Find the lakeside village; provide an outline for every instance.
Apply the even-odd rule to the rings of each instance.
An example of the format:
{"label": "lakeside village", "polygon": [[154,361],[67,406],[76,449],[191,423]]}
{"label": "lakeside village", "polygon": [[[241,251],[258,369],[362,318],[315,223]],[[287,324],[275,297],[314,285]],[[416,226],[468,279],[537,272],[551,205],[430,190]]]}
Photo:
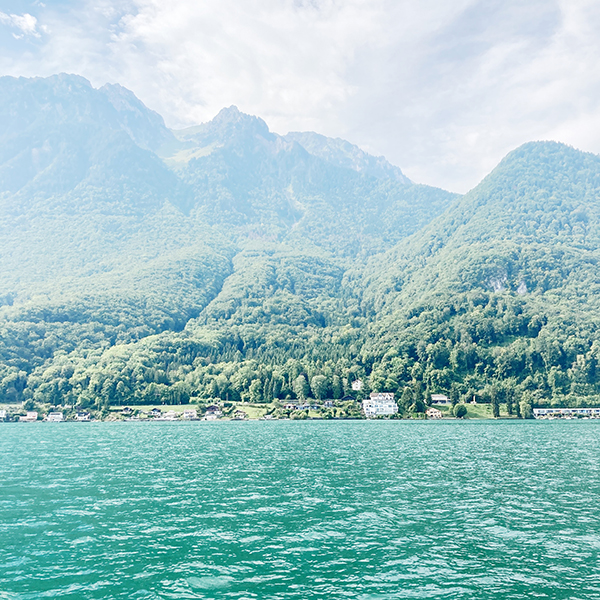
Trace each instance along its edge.
{"label": "lakeside village", "polygon": [[[224,402],[217,397],[205,405],[152,406],[122,407],[106,407],[101,410],[81,410],[74,406],[47,406],[37,407],[29,405],[6,405],[0,408],[0,422],[31,422],[44,421],[48,422],[133,421],[177,421],[258,420],[347,419],[393,419],[408,418],[425,420],[458,419],[516,418],[511,415],[493,414],[491,404],[478,404],[475,399],[469,403],[452,403],[445,394],[432,394],[427,405],[422,406],[423,410],[409,415],[402,414],[392,392],[372,392],[369,397],[359,401],[351,395],[338,400],[325,400],[319,403],[285,401],[268,404],[252,404],[245,402]],[[600,408],[535,408],[524,418],[545,419],[600,419]],[[358,380],[353,383],[353,391],[360,391],[362,382]]]}

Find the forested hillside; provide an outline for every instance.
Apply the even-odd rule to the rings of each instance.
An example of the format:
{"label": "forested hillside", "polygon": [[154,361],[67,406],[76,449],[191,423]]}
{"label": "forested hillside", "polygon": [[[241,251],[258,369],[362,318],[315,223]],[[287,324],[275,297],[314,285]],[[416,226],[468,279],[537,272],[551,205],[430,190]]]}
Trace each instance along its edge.
{"label": "forested hillside", "polygon": [[421,410],[429,393],[448,392],[454,400],[475,398],[518,411],[521,405],[599,403],[599,321],[600,158],[551,142],[528,144],[514,151],[476,188],[463,197],[408,181],[399,168],[344,141],[308,132],[277,135],[260,119],[227,107],[207,124],[172,132],[130,92],[116,85],[95,89],[82,77],[60,75],[44,79],[0,78],[0,392],[4,401],[29,400],[101,407],[109,404],[204,401],[216,398],[269,402],[274,399],[346,396],[355,378],[364,380],[363,394],[373,390],[396,392],[405,410]]}
{"label": "forested hillside", "polygon": [[[363,285],[363,309],[374,325],[367,346],[368,352],[381,357],[392,347],[404,361],[395,378],[421,380],[426,388],[451,390],[457,397],[478,394],[487,399],[501,401],[524,397],[534,404],[552,402],[560,404],[597,403],[600,390],[599,282],[600,236],[600,158],[557,143],[528,143],[513,152],[478,186],[421,231],[370,262],[370,268],[356,272]],[[382,368],[381,377],[389,375],[389,368]]]}
{"label": "forested hillside", "polygon": [[[260,359],[260,368],[273,372],[292,357],[306,361],[295,370],[315,370],[318,362],[356,354],[356,349],[337,342],[337,338],[360,340],[363,321],[354,290],[345,284],[345,272],[426,225],[455,199],[455,195],[431,187],[415,185],[382,158],[371,157],[350,144],[322,138],[338,148],[334,157],[270,132],[263,120],[240,113],[234,106],[223,110],[212,122],[174,133],[130,92],[117,85],[96,89],[78,76],[60,75],[44,79],[0,78],[0,295],[2,299],[1,390],[5,400],[108,402],[204,396],[214,391],[200,367],[220,362],[237,372],[247,360]],[[247,398],[254,375],[233,393]],[[278,394],[296,394],[289,386]],[[261,396],[270,394],[261,383]]]}

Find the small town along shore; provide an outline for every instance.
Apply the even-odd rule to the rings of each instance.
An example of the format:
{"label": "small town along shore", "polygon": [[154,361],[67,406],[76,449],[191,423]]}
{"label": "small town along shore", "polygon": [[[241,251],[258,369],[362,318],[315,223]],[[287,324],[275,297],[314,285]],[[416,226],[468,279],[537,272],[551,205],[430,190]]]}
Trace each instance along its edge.
{"label": "small town along shore", "polygon": [[276,401],[269,403],[230,402],[215,398],[191,404],[170,405],[166,404],[89,407],[37,403],[30,401],[18,404],[0,404],[0,422],[79,422],[102,421],[114,422],[123,421],[136,422],[171,421],[319,420],[332,420],[389,419],[402,420],[512,419],[525,418],[548,419],[600,419],[600,408],[535,408],[528,414],[510,414],[505,406],[496,407],[488,403],[453,403],[443,394],[432,395],[429,403],[417,410],[401,410],[391,393],[374,392],[360,401],[353,398],[295,401]]}

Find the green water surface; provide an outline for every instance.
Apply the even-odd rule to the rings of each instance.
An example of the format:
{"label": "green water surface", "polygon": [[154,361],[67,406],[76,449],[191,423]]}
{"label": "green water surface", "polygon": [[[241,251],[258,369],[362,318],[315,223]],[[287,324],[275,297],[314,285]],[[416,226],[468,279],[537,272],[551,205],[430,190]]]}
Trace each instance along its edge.
{"label": "green water surface", "polygon": [[446,598],[451,599],[600,598],[600,421],[520,422],[293,421],[289,422],[256,422],[0,424],[0,600],[50,598],[89,599],[355,599]]}

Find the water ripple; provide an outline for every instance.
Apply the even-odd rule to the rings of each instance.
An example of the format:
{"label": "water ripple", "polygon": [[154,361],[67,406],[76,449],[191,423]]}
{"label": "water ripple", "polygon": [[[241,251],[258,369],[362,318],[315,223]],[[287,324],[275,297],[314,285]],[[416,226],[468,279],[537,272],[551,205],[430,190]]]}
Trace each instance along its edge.
{"label": "water ripple", "polygon": [[0,600],[24,600],[44,598],[142,600],[175,598],[289,600],[331,599],[388,600],[405,598],[498,599],[549,598],[600,599],[600,526],[594,510],[600,503],[600,424],[593,422],[249,422],[236,427],[229,423],[147,423],[132,423],[0,425],[0,491]]}

